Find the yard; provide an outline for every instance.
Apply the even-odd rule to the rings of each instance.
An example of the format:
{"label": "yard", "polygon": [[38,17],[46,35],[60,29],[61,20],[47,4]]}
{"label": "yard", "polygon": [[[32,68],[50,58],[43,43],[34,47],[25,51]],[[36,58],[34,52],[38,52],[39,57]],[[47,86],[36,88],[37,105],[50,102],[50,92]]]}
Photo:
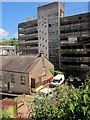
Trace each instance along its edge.
{"label": "yard", "polygon": [[[18,109],[18,113],[21,117],[22,118],[27,118],[29,115],[29,113],[32,113],[34,108],[34,102],[33,102],[35,98],[35,96],[38,94],[36,93],[32,93],[29,95],[21,95],[24,97],[20,98],[19,97],[19,101],[21,101],[21,105],[19,105]],[[60,90],[58,91],[64,92],[66,95],[66,92],[65,92],[67,88],[65,84],[63,84],[60,86]],[[46,87],[45,85],[45,88],[49,88],[53,91],[56,89],[54,88],[50,88],[49,85],[49,83]]]}

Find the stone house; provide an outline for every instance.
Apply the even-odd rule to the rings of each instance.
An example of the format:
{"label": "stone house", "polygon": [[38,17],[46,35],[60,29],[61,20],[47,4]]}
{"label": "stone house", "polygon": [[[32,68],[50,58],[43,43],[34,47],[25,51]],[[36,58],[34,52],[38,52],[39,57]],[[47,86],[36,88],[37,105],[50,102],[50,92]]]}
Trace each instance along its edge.
{"label": "stone house", "polygon": [[31,92],[36,92],[42,88],[45,84],[49,83],[53,76],[51,72],[50,73],[50,69],[54,69],[54,67],[52,63],[47,60],[49,59],[46,59],[43,55],[36,57],[38,56],[21,56],[15,55],[17,56],[2,56],[2,72],[3,76],[2,83],[2,91],[12,93],[20,93],[29,94]]}

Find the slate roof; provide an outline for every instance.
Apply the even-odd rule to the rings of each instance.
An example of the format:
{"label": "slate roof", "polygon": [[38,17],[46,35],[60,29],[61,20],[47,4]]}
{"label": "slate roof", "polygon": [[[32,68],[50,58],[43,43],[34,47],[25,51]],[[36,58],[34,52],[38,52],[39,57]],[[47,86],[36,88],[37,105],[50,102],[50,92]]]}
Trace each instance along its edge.
{"label": "slate roof", "polygon": [[37,62],[39,61],[40,57],[39,58],[36,56],[20,56],[17,55],[13,56],[2,56],[2,70],[5,71],[21,72],[24,73],[30,73],[30,72]]}

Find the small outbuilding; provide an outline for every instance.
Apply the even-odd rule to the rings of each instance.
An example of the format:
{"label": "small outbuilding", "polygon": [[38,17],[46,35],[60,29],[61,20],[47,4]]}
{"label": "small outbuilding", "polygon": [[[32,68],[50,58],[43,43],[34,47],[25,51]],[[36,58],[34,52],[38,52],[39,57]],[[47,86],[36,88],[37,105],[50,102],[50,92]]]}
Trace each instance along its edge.
{"label": "small outbuilding", "polygon": [[11,118],[15,118],[17,115],[18,114],[17,109],[17,105],[16,101],[15,101],[11,99],[6,98],[0,101],[0,110],[3,110],[1,111],[8,114],[8,116],[10,116]]}

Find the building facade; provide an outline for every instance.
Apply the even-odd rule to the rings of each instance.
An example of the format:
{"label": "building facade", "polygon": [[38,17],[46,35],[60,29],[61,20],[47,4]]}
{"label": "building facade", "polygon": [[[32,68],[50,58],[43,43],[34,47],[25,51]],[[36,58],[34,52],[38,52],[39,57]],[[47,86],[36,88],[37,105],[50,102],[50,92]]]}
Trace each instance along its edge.
{"label": "building facade", "polygon": [[[33,45],[37,46],[37,50],[36,54],[43,52],[45,57],[47,57],[54,65],[56,69],[59,69],[65,71],[65,70],[69,70],[84,71],[82,70],[88,71],[90,67],[90,44],[90,12],[76,15],[64,17],[64,5],[59,2],[55,2],[48,4],[39,6],[37,9],[38,13],[36,22],[37,34],[36,32],[37,45],[36,43],[31,46],[35,46]],[[27,55],[28,51],[29,51],[34,54],[36,49],[33,47],[33,48],[32,52],[30,48],[32,48],[30,45],[30,37],[27,37],[27,33],[24,32],[26,37],[23,38],[24,42],[20,39],[20,44],[22,48],[28,50],[26,53]],[[34,34],[32,34],[29,32],[28,31],[28,35],[34,37],[35,37]],[[28,23],[26,22],[19,24],[19,27],[23,24],[23,25]],[[33,20],[27,22],[32,24]],[[22,33],[19,33],[19,38],[21,38],[20,35]],[[25,41],[24,38],[28,39],[28,43],[26,39]],[[32,28],[31,31],[34,30],[32,26]],[[20,30],[19,31],[23,29],[21,28],[18,29]],[[32,41],[34,44],[34,38]],[[27,47],[25,46],[28,45]],[[30,47],[28,47],[29,45]]]}
{"label": "building facade", "polygon": [[51,72],[50,73],[50,69],[54,69],[54,68],[53,64],[48,61],[43,55],[39,57],[35,56],[20,56],[16,55],[18,56],[3,56],[2,59],[2,73],[3,77],[2,82],[2,90],[3,92],[16,93],[27,93],[29,94],[31,92],[36,92],[42,88],[43,88],[43,86],[50,82],[50,80],[53,76]]}
{"label": "building facade", "polygon": [[59,30],[60,24],[60,17],[63,17],[64,15],[64,6],[59,2],[54,2],[52,3],[40,6],[37,9],[38,13],[37,16],[37,20],[29,19],[27,17],[26,22],[25,22],[18,24],[18,36],[20,43],[20,48],[19,46],[20,52],[20,54],[37,54],[41,52],[43,52],[45,57],[46,57],[54,64],[55,68],[58,68],[59,66],[59,51],[60,45],[59,47],[60,37],[60,28]]}
{"label": "building facade", "polygon": [[[61,57],[60,56],[61,69],[65,71],[65,70],[70,71],[76,70],[77,72],[84,71],[89,71],[90,69],[90,13],[83,13],[85,14],[81,14],[65,17],[60,19],[60,36],[61,42],[60,49],[61,47],[60,55]],[[70,73],[72,73],[71,71]]]}
{"label": "building facade", "polygon": [[6,45],[8,46],[2,45],[4,46],[0,45],[0,53],[1,57],[3,55],[16,55],[16,46],[10,46]]}
{"label": "building facade", "polygon": [[59,2],[55,2],[41,6],[38,7],[38,32],[39,48],[39,52],[43,51],[43,52],[45,56],[46,57],[54,64],[55,68],[58,68],[59,66],[59,51],[60,45],[59,47],[60,39],[60,28],[59,30],[60,22],[60,17],[63,17],[64,15],[64,6]]}
{"label": "building facade", "polygon": [[26,18],[26,22],[20,23],[18,25],[18,34],[19,44],[20,42],[19,47],[19,53],[22,54],[29,54],[33,55],[34,54],[38,54],[38,26],[37,19],[31,18]]}

